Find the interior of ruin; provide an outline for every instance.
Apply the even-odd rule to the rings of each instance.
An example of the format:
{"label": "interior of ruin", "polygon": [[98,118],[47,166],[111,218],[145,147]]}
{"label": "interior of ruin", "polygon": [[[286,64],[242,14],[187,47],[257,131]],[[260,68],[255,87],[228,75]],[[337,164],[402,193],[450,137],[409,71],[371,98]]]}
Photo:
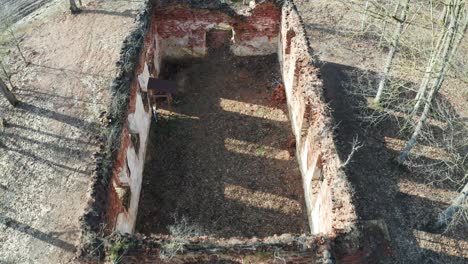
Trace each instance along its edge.
{"label": "interior of ruin", "polygon": [[[243,5],[207,7],[199,4],[176,5],[169,2],[153,6],[149,11],[143,42],[136,64],[135,77],[130,84],[130,102],[108,188],[105,218],[107,232],[136,233],[151,236],[174,236],[174,230],[181,225],[190,226],[194,237],[207,237],[214,239],[274,239],[279,235],[286,235],[291,238],[286,245],[304,236],[314,238],[321,233],[340,238],[353,229],[355,215],[350,196],[350,190],[335,150],[331,128],[332,122],[322,96],[321,83],[311,57],[299,18],[292,5],[268,1],[249,7]],[[355,235],[344,237],[341,248],[346,252],[353,249]],[[152,87],[163,79],[159,86],[174,85],[175,89]]]}

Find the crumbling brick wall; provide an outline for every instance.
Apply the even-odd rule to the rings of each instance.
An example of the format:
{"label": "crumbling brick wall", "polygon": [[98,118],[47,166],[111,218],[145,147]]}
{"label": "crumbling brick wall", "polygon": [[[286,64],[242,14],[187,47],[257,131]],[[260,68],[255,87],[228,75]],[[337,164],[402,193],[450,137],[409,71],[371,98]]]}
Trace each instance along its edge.
{"label": "crumbling brick wall", "polygon": [[119,237],[119,243],[128,245],[125,256],[120,257],[121,263],[238,263],[293,263],[297,264],[302,263],[332,263],[332,257],[330,253],[330,242],[328,238],[319,236],[294,236],[290,234],[284,234],[280,236],[267,237],[262,239],[255,238],[249,239],[243,238],[219,239],[204,237],[189,238],[184,243],[178,244],[180,247],[176,255],[173,251],[169,250],[174,243],[175,238],[167,236],[153,236],[142,239],[138,239],[126,237]]}
{"label": "crumbling brick wall", "polygon": [[277,49],[278,34],[279,30],[280,10],[277,5],[268,2],[257,6],[246,16],[231,13],[221,10],[194,9],[187,6],[171,6],[164,8],[159,8],[155,9],[155,22],[158,26],[158,34],[161,45],[160,49],[165,57],[177,58],[190,57],[204,57],[207,53],[207,47],[206,36],[209,31],[213,29],[219,29],[233,31],[233,37],[230,49],[235,55],[244,56],[264,55],[276,53]]}
{"label": "crumbling brick wall", "polygon": [[[147,91],[148,77],[158,77],[160,66],[160,49],[158,48],[157,25],[150,22],[148,27],[144,35],[143,45],[140,51],[133,76],[131,76],[129,104],[128,105],[128,112],[124,118],[124,122],[122,127],[121,142],[114,165],[108,191],[107,215],[106,222],[109,230],[116,230],[122,233],[133,233],[135,228],[136,221],[141,190],[146,148],[151,120],[151,111],[148,100]],[[152,17],[149,21],[153,21]]]}
{"label": "crumbling brick wall", "polygon": [[93,155],[96,162],[93,184],[89,194],[88,206],[82,218],[82,240],[78,253],[85,262],[94,263],[99,262],[103,256],[103,237],[115,230],[116,225],[121,232],[133,232],[141,184],[141,176],[147,141],[150,117],[146,96],[141,87],[139,76],[146,71],[150,58],[154,56],[154,52],[149,49],[156,30],[151,24],[151,3],[147,2],[145,8],[141,10],[137,18],[136,26],[127,37],[122,45],[121,56],[117,64],[119,70],[109,89],[112,97],[106,115],[101,118],[108,123],[106,129],[102,131],[100,151]]}
{"label": "crumbling brick wall", "polygon": [[355,208],[352,202],[352,189],[342,168],[342,162],[337,154],[333,133],[333,121],[326,105],[323,95],[323,86],[319,76],[320,74],[308,45],[301,20],[294,6],[289,0],[283,6],[282,13],[279,48],[279,57],[282,71],[290,117],[296,141],[296,152],[302,175],[309,223],[312,234],[326,233],[332,237],[345,236],[350,241],[350,245],[340,245],[351,248],[358,246],[356,242],[357,234],[355,223],[357,219]]}

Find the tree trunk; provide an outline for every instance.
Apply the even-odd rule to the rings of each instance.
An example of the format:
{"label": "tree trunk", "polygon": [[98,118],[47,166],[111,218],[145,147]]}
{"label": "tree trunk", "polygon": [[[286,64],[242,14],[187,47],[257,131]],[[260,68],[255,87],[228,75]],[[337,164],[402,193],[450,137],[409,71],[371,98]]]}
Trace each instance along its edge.
{"label": "tree trunk", "polygon": [[426,68],[425,73],[421,81],[421,83],[417,93],[415,99],[416,102],[410,115],[410,121],[414,115],[419,111],[419,108],[424,97],[426,93],[434,68],[436,65],[437,60],[436,59],[439,55],[441,51],[441,47],[444,45],[444,41],[447,39],[447,32],[444,32],[440,37],[437,43],[436,48],[433,53],[430,60],[428,65]]}
{"label": "tree trunk", "polygon": [[9,83],[11,87],[15,87],[14,86],[11,81],[11,77],[12,75],[8,73],[5,67],[2,62],[1,60],[0,63],[0,67],[2,68],[3,74],[4,72],[6,79],[7,77],[8,83]]}
{"label": "tree trunk", "polygon": [[11,28],[8,30],[14,41],[17,49],[25,64],[28,65],[30,64],[25,57],[20,46],[20,44],[14,33],[14,32]]}
{"label": "tree trunk", "polygon": [[76,0],[69,0],[70,4],[70,10],[72,14],[76,14],[80,12],[81,11],[80,7],[79,9],[75,1]]}
{"label": "tree trunk", "polygon": [[0,110],[0,132],[4,132],[5,125],[3,115],[3,114]]}
{"label": "tree trunk", "polygon": [[396,51],[404,24],[408,13],[409,5],[409,0],[405,0],[403,4],[403,9],[401,19],[397,19],[398,23],[393,39],[393,40],[387,59],[381,78],[377,92],[374,102],[377,104],[380,104],[380,100],[387,80],[387,77],[390,71],[392,64]]}
{"label": "tree trunk", "polygon": [[[385,36],[386,29],[388,22],[388,13],[386,13],[383,27],[381,35],[379,41],[379,46],[383,45],[382,44],[382,42]],[[400,6],[400,5],[399,1],[396,5],[394,10],[391,16],[392,18],[395,17],[396,17],[398,10]]]}
{"label": "tree trunk", "polygon": [[423,112],[420,118],[413,134],[407,145],[401,154],[398,158],[397,161],[401,163],[406,159],[408,154],[416,143],[425,122],[428,117],[429,113],[432,103],[436,96],[441,86],[448,68],[449,61],[454,42],[457,24],[459,20],[462,8],[461,7],[458,0],[453,1],[455,2],[455,9],[452,16],[448,32],[447,39],[445,42],[445,46],[443,51],[441,60],[442,64],[440,69],[428,95],[424,108]]}
{"label": "tree trunk", "polygon": [[468,198],[468,182],[464,187],[460,193],[453,202],[446,210],[439,214],[438,219],[436,223],[436,228],[441,228],[448,225],[448,224],[453,218],[453,217],[462,206]]}
{"label": "tree trunk", "polygon": [[[435,53],[431,59],[430,63],[427,68],[419,89],[415,99],[416,102],[411,113],[411,120],[414,115],[418,112],[423,98],[427,89],[431,74],[436,63],[435,57],[437,53]],[[459,46],[461,43],[467,31],[468,27],[468,15],[465,13],[465,18],[461,25],[461,29],[459,33],[456,37],[455,43],[450,54],[449,61],[455,56]],[[442,35],[437,44],[436,49],[440,49],[440,45],[443,41],[444,35]],[[443,79],[446,76],[444,75]]]}
{"label": "tree trunk", "polygon": [[0,93],[2,93],[6,98],[12,106],[16,106],[19,102],[18,100],[13,93],[9,90],[7,86],[1,78],[0,79]]}
{"label": "tree trunk", "polygon": [[362,33],[364,31],[367,18],[367,14],[369,7],[369,0],[367,0],[365,4],[364,12],[361,23],[361,29]]}

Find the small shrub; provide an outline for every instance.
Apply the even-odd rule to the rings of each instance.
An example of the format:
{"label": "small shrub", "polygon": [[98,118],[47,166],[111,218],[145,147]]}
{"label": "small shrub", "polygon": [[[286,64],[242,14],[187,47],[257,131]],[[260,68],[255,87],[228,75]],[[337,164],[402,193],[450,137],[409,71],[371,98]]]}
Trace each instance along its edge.
{"label": "small shrub", "polygon": [[164,260],[169,260],[175,257],[179,253],[183,252],[185,246],[190,242],[190,238],[196,237],[201,235],[200,227],[193,225],[189,224],[187,218],[183,217],[179,220],[175,218],[175,223],[169,227],[169,231],[172,238],[164,243],[163,244],[160,253],[160,258]]}

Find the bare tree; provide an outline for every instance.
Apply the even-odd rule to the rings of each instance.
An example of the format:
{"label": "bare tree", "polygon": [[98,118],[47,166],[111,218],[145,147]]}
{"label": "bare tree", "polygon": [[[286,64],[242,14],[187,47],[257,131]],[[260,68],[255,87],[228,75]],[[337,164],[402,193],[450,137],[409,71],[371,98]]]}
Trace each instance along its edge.
{"label": "bare tree", "polygon": [[5,127],[5,122],[3,116],[3,114],[0,110],[0,132],[3,132]]}
{"label": "bare tree", "polygon": [[10,90],[1,78],[0,79],[0,93],[2,93],[6,98],[12,106],[16,106],[19,102],[19,101],[15,96]]}
{"label": "bare tree", "polygon": [[[463,205],[468,199],[468,184],[467,182],[459,194],[449,207],[441,213],[439,215],[436,224],[435,223],[436,228],[441,228],[448,225],[448,224],[453,218],[456,213],[460,210]],[[468,177],[468,175],[465,176]]]}
{"label": "bare tree", "polygon": [[[381,35],[379,41],[379,46],[382,45],[382,42],[385,36],[386,28],[387,28],[388,20],[389,15],[387,10],[385,8],[384,12],[384,16],[385,15],[381,32]],[[396,17],[397,15],[398,10],[400,6],[400,5],[399,1],[395,6],[393,11],[390,17],[391,18]]]}
{"label": "bare tree", "polygon": [[346,167],[351,161],[353,157],[358,150],[363,147],[363,144],[359,142],[358,136],[354,137],[351,148],[351,151],[347,158],[345,162],[342,163],[340,167]]}
{"label": "bare tree", "polygon": [[26,58],[23,53],[21,48],[20,43],[14,32],[15,31],[11,28],[8,28],[7,30],[10,35],[12,40],[20,55],[22,59],[26,65],[29,65],[30,63]]}
{"label": "bare tree", "polygon": [[380,104],[381,97],[390,71],[392,66],[393,60],[395,56],[396,50],[398,46],[400,37],[403,29],[404,24],[406,20],[409,8],[409,0],[404,0],[403,5],[402,3],[403,8],[402,13],[400,18],[394,17],[397,22],[397,27],[393,37],[391,46],[381,78],[378,88],[377,93],[374,100],[375,104]]}
{"label": "bare tree", "polygon": [[[81,12],[81,10],[76,3],[76,1],[74,0],[69,0],[70,6],[70,10],[72,14],[76,14]],[[79,0],[80,6],[82,6],[81,1],[82,0]]]}
{"label": "bare tree", "polygon": [[432,83],[431,88],[426,98],[424,108],[420,118],[410,139],[407,144],[407,145],[397,160],[399,162],[403,162],[416,143],[418,138],[421,133],[423,126],[429,115],[429,111],[433,102],[441,87],[448,69],[449,64],[455,47],[454,43],[457,36],[457,31],[462,16],[465,12],[465,2],[458,0],[451,0],[449,6],[448,6],[450,14],[450,22],[447,34],[443,34],[443,37],[448,39],[444,40],[443,39],[444,47],[440,57],[438,59],[440,62],[440,67]]}
{"label": "bare tree", "polygon": [[15,86],[12,84],[11,78],[13,76],[9,73],[8,72],[5,66],[1,60],[0,61],[0,66],[2,70],[10,85],[11,87]]}
{"label": "bare tree", "polygon": [[[421,82],[421,84],[415,99],[415,104],[411,113],[411,120],[419,110],[425,94],[427,90],[430,79],[436,65],[437,60],[435,59],[437,55],[434,55],[440,53],[441,46],[445,43],[442,42],[448,38],[444,35],[442,35],[437,43],[435,52],[430,60],[428,67],[426,69],[425,74]],[[451,52],[449,59],[450,62],[456,54],[457,50],[463,39],[467,31],[468,25],[468,16],[465,14],[465,18],[460,27],[462,29],[458,33],[456,37],[455,43]],[[446,33],[448,32],[443,32]]]}
{"label": "bare tree", "polygon": [[364,12],[363,14],[361,24],[361,31],[364,31],[366,25],[367,15],[369,7],[369,0],[368,0],[366,1],[365,2]]}

